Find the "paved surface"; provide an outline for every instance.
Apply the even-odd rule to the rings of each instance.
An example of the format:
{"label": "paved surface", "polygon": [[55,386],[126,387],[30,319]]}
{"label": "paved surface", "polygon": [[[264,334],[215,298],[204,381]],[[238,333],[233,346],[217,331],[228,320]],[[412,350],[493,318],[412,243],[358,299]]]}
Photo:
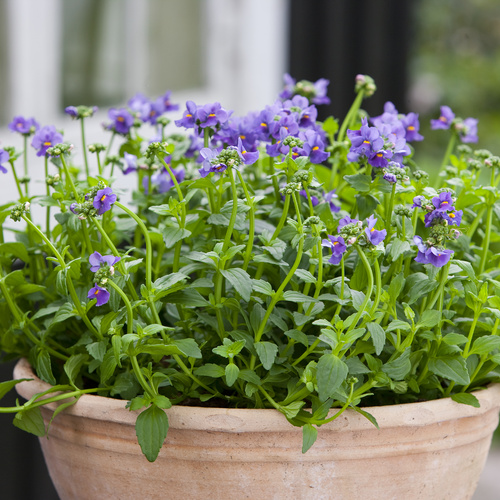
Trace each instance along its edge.
{"label": "paved surface", "polygon": [[487,462],[480,479],[478,486],[472,500],[500,500],[500,449],[497,444],[497,447],[492,449],[489,454]]}

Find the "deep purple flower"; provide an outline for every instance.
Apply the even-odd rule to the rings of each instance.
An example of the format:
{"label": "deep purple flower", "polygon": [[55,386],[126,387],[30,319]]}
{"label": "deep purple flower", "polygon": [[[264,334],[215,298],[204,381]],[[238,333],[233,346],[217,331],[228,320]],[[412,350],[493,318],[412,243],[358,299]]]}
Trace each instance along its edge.
{"label": "deep purple flower", "polygon": [[431,120],[431,129],[435,130],[438,129],[449,129],[451,124],[455,117],[455,115],[451,109],[447,106],[441,106],[440,111],[440,118]]}
{"label": "deep purple flower", "polygon": [[95,286],[89,290],[87,298],[92,299],[97,299],[96,307],[97,306],[101,306],[105,304],[109,301],[110,295],[108,291],[104,288],[100,287],[96,283]]}
{"label": "deep purple flower", "polygon": [[342,236],[336,236],[328,235],[328,239],[322,240],[322,246],[332,249],[332,255],[328,261],[330,263],[335,265],[339,264],[342,258],[343,254],[346,250],[345,242]]}
{"label": "deep purple flower", "polygon": [[74,106],[69,106],[65,108],[65,113],[70,115],[71,117],[76,118],[78,117],[78,111],[76,107]]}
{"label": "deep purple flower", "polygon": [[8,126],[9,129],[14,132],[17,132],[24,135],[28,135],[39,130],[40,126],[33,117],[29,118],[25,118],[21,116],[16,116]]}
{"label": "deep purple flower", "polygon": [[366,236],[369,242],[375,246],[382,242],[386,238],[387,232],[385,229],[381,230],[376,230],[375,225],[377,221],[373,214],[367,219],[366,218],[367,223],[367,227],[365,231]]}
{"label": "deep purple flower", "polygon": [[385,171],[383,177],[385,180],[391,183],[395,183],[397,182],[397,178],[395,174],[388,171]]}
{"label": "deep purple flower", "polygon": [[[319,200],[317,196],[311,195],[310,198],[311,198],[311,202],[313,206],[317,206],[319,204]],[[308,199],[308,196],[306,191],[304,190],[300,190],[299,193],[302,196],[307,199]]]}
{"label": "deep purple flower", "polygon": [[283,77],[284,83],[285,84],[283,89],[279,95],[280,98],[284,100],[293,98],[296,81],[293,77],[287,73],[285,73]]}
{"label": "deep purple flower", "polygon": [[258,160],[259,156],[259,152],[257,151],[246,151],[244,147],[243,146],[242,139],[238,137],[238,141],[237,150],[239,155],[245,165],[249,165],[253,164]]}
{"label": "deep purple flower", "polygon": [[108,117],[113,121],[106,128],[120,134],[124,135],[128,134],[134,122],[134,117],[129,111],[124,108],[120,109],[111,108],[108,112]]}
{"label": "deep purple flower", "polygon": [[[266,152],[268,156],[274,157],[278,156],[282,153],[287,155],[289,147],[284,147],[282,143],[285,138],[289,135],[285,127],[281,127],[280,132],[279,140],[278,140],[273,144],[266,144]],[[282,151],[282,147],[287,151]]]}
{"label": "deep purple flower", "polygon": [[132,172],[135,172],[137,169],[137,156],[125,152],[124,155],[125,167],[123,170],[123,174],[127,175]]}
{"label": "deep purple flower", "polygon": [[330,99],[326,96],[329,80],[322,78],[313,83],[305,80],[298,82],[288,74],[283,76],[285,85],[283,90],[278,96],[283,100],[291,99],[296,94],[302,95],[308,98],[313,104],[330,104]]}
{"label": "deep purple flower", "polygon": [[442,217],[448,224],[449,225],[454,225],[459,226],[461,222],[463,214],[463,210],[457,210],[459,211],[446,212],[442,212]]}
{"label": "deep purple flower", "polygon": [[389,161],[393,156],[393,152],[389,150],[382,149],[373,152],[369,157],[367,162],[374,167],[381,168],[388,166]]}
{"label": "deep purple flower", "polygon": [[44,126],[35,133],[32,140],[31,144],[34,148],[38,150],[37,156],[44,156],[48,148],[55,146],[63,141],[63,136],[56,130],[55,126]]}
{"label": "deep purple flower", "polygon": [[94,208],[98,211],[98,215],[102,215],[107,211],[111,209],[112,204],[116,201],[117,197],[112,191],[110,187],[105,188],[97,191],[95,198],[94,196],[93,204]]}
{"label": "deep purple flower", "polygon": [[197,117],[198,107],[193,101],[186,101],[186,109],[183,114],[182,118],[178,120],[175,120],[175,125],[179,127],[194,128]]}
{"label": "deep purple flower", "polygon": [[413,204],[411,208],[422,208],[422,202],[425,201],[425,197],[421,195],[420,195],[413,198]]}
{"label": "deep purple flower", "polygon": [[2,149],[0,149],[0,172],[5,173],[9,172],[8,171],[2,164],[10,159],[10,156],[8,152]]}
{"label": "deep purple flower", "polygon": [[458,124],[457,127],[458,131],[461,142],[466,143],[478,143],[478,134],[477,130],[478,120],[474,118],[466,118],[460,126]]}
{"label": "deep purple flower", "polygon": [[97,272],[102,266],[106,266],[113,267],[117,262],[121,260],[121,257],[117,257],[113,255],[102,255],[96,251],[89,256],[89,262],[91,266],[90,271]]}
{"label": "deep purple flower", "polygon": [[333,201],[334,199],[338,201],[338,196],[335,191],[337,190],[333,189],[332,191],[328,192],[323,195],[323,200],[328,203],[332,212],[339,212],[340,210],[340,206],[336,205]]}
{"label": "deep purple flower", "polygon": [[327,88],[330,82],[327,79],[321,78],[314,83],[315,95],[312,99],[312,103],[317,104],[324,104],[328,105],[331,101],[327,96]]}
{"label": "deep purple flower", "polygon": [[156,124],[157,120],[165,111],[164,104],[162,98],[160,98],[150,103],[147,111],[146,116],[142,117],[142,119],[145,123],[148,122],[152,125]]}

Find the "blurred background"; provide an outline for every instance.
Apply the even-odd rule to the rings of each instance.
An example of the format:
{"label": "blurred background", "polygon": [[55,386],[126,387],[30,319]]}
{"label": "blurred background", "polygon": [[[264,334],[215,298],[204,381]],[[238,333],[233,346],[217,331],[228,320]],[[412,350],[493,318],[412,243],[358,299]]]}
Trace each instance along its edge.
{"label": "blurred background", "polygon": [[[422,168],[430,170],[440,163],[447,140],[446,134],[429,133],[429,118],[437,118],[440,105],[447,104],[461,118],[479,118],[479,145],[499,155],[500,113],[500,2],[496,0],[416,0],[404,2],[397,0],[313,0],[0,0],[0,146],[19,145],[18,139],[5,128],[14,115],[34,116],[41,125],[53,124],[78,138],[78,131],[63,111],[67,105],[99,105],[99,117],[87,122],[89,141],[99,132],[108,107],[123,105],[137,91],[154,98],[172,89],[172,101],[181,104],[181,113],[187,98],[201,104],[217,100],[239,115],[273,102],[283,85],[283,72],[289,72],[296,80],[328,78],[331,105],[321,107],[320,120],[331,114],[342,119],[354,97],[354,78],[359,72],[374,77],[379,91],[362,105],[372,116],[382,113],[384,103],[390,99],[403,114],[412,111],[420,113],[421,132],[427,140],[417,146]],[[36,439],[11,426],[9,415],[0,415],[0,475],[2,500],[51,500],[57,498],[46,472]],[[500,487],[495,473],[500,467],[498,448],[494,447],[474,500],[498,500]],[[8,201],[12,186],[2,177],[0,196]],[[12,363],[0,365],[0,381],[11,377]],[[15,396],[2,400],[2,406],[14,405]]]}

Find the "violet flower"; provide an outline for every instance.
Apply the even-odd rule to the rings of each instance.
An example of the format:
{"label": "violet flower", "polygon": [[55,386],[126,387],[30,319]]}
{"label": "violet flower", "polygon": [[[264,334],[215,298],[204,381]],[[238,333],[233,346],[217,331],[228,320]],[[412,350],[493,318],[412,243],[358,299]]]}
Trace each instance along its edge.
{"label": "violet flower", "polygon": [[367,223],[367,227],[365,230],[365,234],[369,242],[375,246],[382,242],[386,238],[387,232],[385,229],[381,230],[376,230],[375,225],[377,221],[373,214],[367,219],[366,218]]}
{"label": "violet flower", "polygon": [[308,130],[299,134],[299,137],[304,140],[304,144],[302,148],[298,151],[301,156],[309,156],[311,163],[318,164],[324,162],[330,155],[330,153],[324,150],[325,146],[320,134],[313,130]]}
{"label": "violet flower", "polygon": [[135,172],[137,169],[137,156],[125,152],[124,155],[125,167],[123,170],[123,174],[127,175],[132,172]]}
{"label": "violet flower", "polygon": [[182,118],[178,120],[175,120],[175,125],[179,127],[194,128],[196,122],[198,110],[198,106],[192,101],[186,101],[186,109],[183,114]]}
{"label": "violet flower", "polygon": [[[168,172],[164,169],[160,172],[156,173],[151,176],[151,184],[156,187],[159,194],[165,193],[175,186],[174,182]],[[176,169],[172,169],[172,172],[178,183],[180,183],[184,180],[185,174],[185,168],[181,166]],[[143,186],[146,194],[149,194],[149,179],[145,176],[143,179]]]}
{"label": "violet flower", "polygon": [[98,215],[102,215],[107,211],[111,209],[112,204],[116,201],[117,197],[112,191],[110,187],[105,188],[97,191],[95,198],[94,196],[93,204],[94,208],[98,211]]}
{"label": "violet flower", "polygon": [[96,306],[101,306],[105,304],[109,301],[110,295],[110,294],[106,289],[101,287],[96,284],[95,285],[95,286],[89,290],[87,297],[90,299],[94,299],[94,297],[97,301]]}
{"label": "violet flower", "polygon": [[157,99],[158,101],[161,100],[163,104],[164,110],[165,112],[174,111],[178,110],[180,105],[171,103],[170,99],[171,91],[166,91],[162,96]]}
{"label": "violet flower", "polygon": [[246,151],[243,145],[242,139],[238,137],[238,142],[237,149],[239,156],[242,160],[245,165],[249,165],[253,164],[258,160],[259,156],[259,152],[257,151]]}
{"label": "violet flower", "polygon": [[112,130],[117,133],[123,135],[127,135],[134,122],[134,118],[130,112],[124,108],[120,109],[111,108],[108,112],[108,116],[113,122],[105,127],[109,130]]}
{"label": "violet flower", "polygon": [[326,192],[323,196],[323,200],[328,203],[332,212],[339,212],[340,210],[340,206],[336,205],[333,201],[334,199],[338,201],[338,196],[335,189],[331,190],[333,191]]}
{"label": "violet flower", "polygon": [[454,251],[446,249],[439,249],[435,247],[426,245],[420,236],[414,236],[414,242],[417,246],[418,250],[417,258],[416,256],[415,261],[424,264],[431,264],[436,267],[441,267],[448,263]]}
{"label": "violet flower", "polygon": [[33,117],[29,118],[25,118],[21,116],[17,116],[9,123],[8,127],[11,131],[19,133],[23,135],[29,135],[39,130],[40,126]]}
{"label": "violet flower", "polygon": [[96,272],[103,266],[108,266],[111,268],[119,261],[121,260],[121,257],[117,257],[113,255],[102,255],[96,251],[89,256],[89,262],[91,266],[90,271]]}
{"label": "violet flower", "polygon": [[460,139],[462,143],[478,143],[478,132],[477,130],[478,120],[474,118],[466,118],[460,125],[456,125],[458,130]]}
{"label": "violet flower", "polygon": [[44,126],[35,133],[32,140],[31,145],[37,150],[37,156],[44,156],[49,148],[55,146],[63,141],[63,136],[56,130],[55,126]]}
{"label": "violet flower", "polygon": [[218,152],[209,148],[202,148],[200,152],[203,159],[202,165],[199,172],[202,177],[206,177],[210,173],[221,173],[227,169],[227,165],[223,163],[211,162],[218,157]]}
{"label": "violet flower", "polygon": [[3,149],[0,149],[0,172],[5,173],[9,172],[8,171],[2,164],[8,161],[9,161],[10,157],[9,153]]}
{"label": "violet flower", "polygon": [[339,220],[339,224],[337,230],[339,233],[341,229],[341,228],[349,224],[357,223],[361,222],[357,219],[353,219],[348,216],[346,216]]}
{"label": "violet flower", "polygon": [[440,111],[440,118],[431,120],[431,129],[435,130],[440,129],[450,129],[451,124],[455,117],[455,115],[451,109],[447,106],[441,106]]}
{"label": "violet flower", "polygon": [[215,103],[207,104],[199,108],[197,116],[199,123],[198,123],[201,128],[214,128],[223,124],[227,122],[229,115],[227,111],[223,109],[220,103],[216,102]]}
{"label": "violet flower", "polygon": [[332,255],[328,261],[330,263],[335,265],[339,264],[345,251],[346,251],[346,247],[345,242],[342,236],[336,236],[328,235],[328,239],[322,240],[322,246],[332,249]]}

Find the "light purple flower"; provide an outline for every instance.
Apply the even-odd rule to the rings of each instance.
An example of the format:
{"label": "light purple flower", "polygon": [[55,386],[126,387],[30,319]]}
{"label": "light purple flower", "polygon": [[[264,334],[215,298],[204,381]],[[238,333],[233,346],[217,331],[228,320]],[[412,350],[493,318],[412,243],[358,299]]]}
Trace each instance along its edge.
{"label": "light purple flower", "polygon": [[[162,171],[152,175],[151,178],[151,182],[152,186],[155,186],[159,194],[165,193],[175,186],[173,181],[166,169],[163,169]],[[185,174],[185,168],[181,166],[176,169],[172,169],[172,172],[178,183],[180,183],[184,180]],[[143,179],[143,186],[146,194],[148,194],[149,184],[149,180],[146,176]],[[164,161],[168,161],[170,157],[166,157]]]}
{"label": "light purple flower", "polygon": [[346,216],[339,220],[339,224],[337,230],[340,233],[341,228],[349,224],[357,223],[361,222],[357,219],[352,219],[348,216]]}
{"label": "light purple flower", "polygon": [[328,261],[330,263],[335,265],[339,264],[345,251],[346,251],[346,247],[345,242],[342,236],[336,236],[328,235],[328,239],[322,240],[322,246],[332,249],[332,255]]}
{"label": "light purple flower", "polygon": [[413,199],[413,204],[411,208],[422,208],[422,202],[425,201],[425,197],[421,195],[417,196],[416,195]]}
{"label": "light purple flower", "polygon": [[304,142],[303,148],[298,151],[301,156],[309,156],[311,163],[318,164],[324,162],[330,155],[330,153],[324,150],[325,146],[320,134],[313,130],[309,129],[304,132],[300,132],[299,136]]}
{"label": "light purple flower", "polygon": [[350,162],[357,162],[360,156],[365,156],[369,158],[384,147],[384,141],[380,134],[379,130],[375,127],[370,127],[368,124],[366,119],[362,119],[362,127],[358,130],[348,130],[347,135],[351,142],[351,147],[347,157]]}
{"label": "light purple flower", "polygon": [[366,221],[367,223],[367,228],[365,229],[365,233],[368,241],[375,246],[382,242],[386,238],[387,232],[385,229],[381,230],[376,230],[375,227],[377,220],[372,213]]}
{"label": "light purple flower", "polygon": [[9,161],[10,157],[9,153],[6,151],[2,149],[0,149],[0,172],[5,173],[9,172],[8,171],[2,164],[8,161]]}
{"label": "light purple flower", "polygon": [[455,117],[455,115],[451,109],[447,106],[441,106],[440,111],[440,118],[431,120],[431,129],[435,130],[438,129],[449,129],[451,124]]}
{"label": "light purple flower", "polygon": [[[319,200],[317,196],[311,195],[311,202],[313,206],[313,207],[318,205],[319,204]],[[299,193],[302,196],[307,199],[308,199],[308,196],[306,191],[304,190],[300,190]]]}
{"label": "light purple flower", "polygon": [[227,165],[223,163],[212,163],[212,160],[216,159],[218,155],[218,151],[207,148],[202,148],[200,152],[203,159],[202,165],[199,172],[202,177],[206,177],[210,173],[214,172],[217,173],[221,173],[227,169]]}
{"label": "light purple flower", "polygon": [[418,250],[417,258],[416,256],[415,261],[424,264],[431,264],[436,267],[441,267],[448,263],[450,259],[453,252],[452,250],[443,249],[439,249],[432,246],[428,246],[423,242],[422,238],[418,236],[414,236],[414,242],[417,246]]}
{"label": "light purple flower", "polygon": [[221,104],[217,102],[213,103],[207,104],[198,109],[197,117],[199,121],[198,125],[202,128],[214,128],[221,125],[225,124],[229,118],[229,114],[226,110],[222,108]]}
{"label": "light purple flower", "polygon": [[193,101],[186,101],[186,109],[183,114],[182,118],[178,120],[175,120],[175,125],[179,127],[192,128],[195,126],[196,121],[197,117],[198,107]]}
{"label": "light purple flower", "polygon": [[474,118],[466,118],[460,126],[456,125],[458,130],[461,142],[466,143],[478,143],[478,134],[477,130],[478,120]]}
{"label": "light purple flower", "polygon": [[179,105],[177,104],[173,104],[170,99],[171,91],[166,91],[162,96],[157,99],[159,100],[161,99],[164,109],[165,112],[171,111],[175,111],[179,109]]}
{"label": "light purple flower", "polygon": [[38,150],[37,156],[44,156],[49,148],[61,143],[63,140],[63,136],[56,130],[55,126],[44,126],[35,133],[32,140],[31,144],[34,148]]}
{"label": "light purple flower", "polygon": [[97,301],[96,306],[101,306],[105,304],[109,301],[110,295],[108,291],[104,288],[100,287],[96,283],[95,286],[89,290],[87,298],[92,299],[96,299]]}
{"label": "light purple flower", "polygon": [[25,118],[21,116],[16,116],[8,126],[9,129],[14,132],[17,132],[23,135],[28,135],[39,130],[40,126],[33,117],[29,118]]}
{"label": "light purple flower", "polygon": [[334,199],[338,201],[338,196],[335,189],[331,190],[333,191],[327,192],[323,195],[323,200],[328,203],[332,212],[339,212],[340,210],[340,206],[336,205],[333,201]]}
{"label": "light purple flower", "polygon": [[97,272],[102,266],[106,266],[113,267],[117,262],[121,260],[121,257],[117,257],[113,255],[102,255],[96,251],[89,256],[89,262],[91,266],[90,271]]}
{"label": "light purple flower", "polygon": [[422,141],[424,138],[419,132],[420,125],[419,124],[418,114],[411,112],[404,116],[401,120],[406,132],[405,137],[406,141],[410,142],[417,141]]}
{"label": "light purple flower", "polygon": [[97,191],[95,198],[94,196],[93,204],[94,208],[98,211],[98,215],[102,215],[107,211],[111,209],[112,204],[116,201],[117,197],[112,191],[110,187],[105,188]]}
{"label": "light purple flower", "polygon": [[453,200],[450,192],[440,192],[439,195],[432,198],[432,202],[436,210],[443,211],[450,210],[454,210],[453,204]]}

